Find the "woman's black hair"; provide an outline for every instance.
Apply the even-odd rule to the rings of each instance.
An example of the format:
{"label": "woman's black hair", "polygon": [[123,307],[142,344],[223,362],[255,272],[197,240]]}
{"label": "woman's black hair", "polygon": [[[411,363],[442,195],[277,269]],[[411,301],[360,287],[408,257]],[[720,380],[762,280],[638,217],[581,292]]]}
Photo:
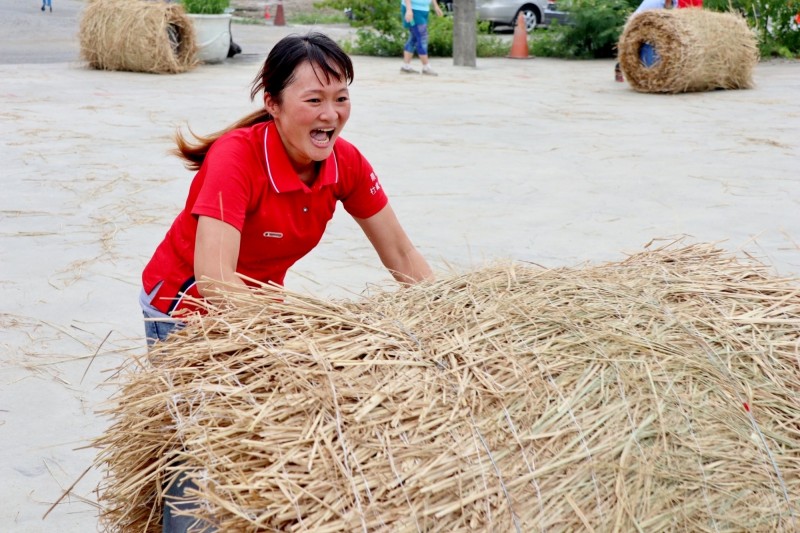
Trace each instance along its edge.
{"label": "woman's black hair", "polygon": [[[305,35],[290,35],[281,39],[270,51],[262,68],[254,80],[251,89],[251,100],[255,100],[259,93],[267,94],[280,103],[283,90],[293,81],[297,67],[307,61],[315,67],[316,76],[324,75],[326,83],[333,79],[350,83],[355,79],[352,62],[348,55],[329,37],[319,32],[312,32]],[[179,130],[176,134],[177,148],[173,151],[185,160],[185,165],[192,170],[198,170],[212,144],[222,135],[232,130],[250,126],[271,120],[271,115],[262,107],[221,131],[207,136],[197,135],[190,131],[197,143],[190,143]]]}
{"label": "woman's black hair", "polygon": [[251,93],[251,99],[255,100],[259,92],[263,91],[279,101],[284,88],[292,82],[297,68],[301,63],[308,62],[320,69],[324,75],[326,83],[333,79],[340,81],[344,80],[349,84],[353,81],[354,75],[351,59],[330,37],[318,32],[313,32],[306,35],[290,35],[280,40],[271,50],[261,70],[253,81]]}

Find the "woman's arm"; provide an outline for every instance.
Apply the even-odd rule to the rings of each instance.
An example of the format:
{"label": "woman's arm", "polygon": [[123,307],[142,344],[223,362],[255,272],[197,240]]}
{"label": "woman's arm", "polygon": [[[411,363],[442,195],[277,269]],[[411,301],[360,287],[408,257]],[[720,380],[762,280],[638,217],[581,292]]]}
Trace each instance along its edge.
{"label": "woman's arm", "polygon": [[355,218],[375,249],[384,265],[398,282],[405,284],[411,284],[425,280],[432,280],[434,276],[431,269],[426,261],[412,243],[401,226],[391,206],[387,204],[383,209],[376,214],[366,219]]}
{"label": "woman's arm", "polygon": [[236,274],[241,238],[240,232],[233,226],[217,219],[205,216],[199,216],[196,236],[194,260],[194,272],[199,293],[205,298],[212,298],[218,295],[221,290],[230,291],[248,290],[247,286]]}

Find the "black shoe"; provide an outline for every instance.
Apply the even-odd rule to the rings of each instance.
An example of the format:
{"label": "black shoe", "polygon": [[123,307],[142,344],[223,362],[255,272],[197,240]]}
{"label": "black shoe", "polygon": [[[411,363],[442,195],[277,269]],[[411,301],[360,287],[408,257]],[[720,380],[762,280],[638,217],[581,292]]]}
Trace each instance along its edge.
{"label": "black shoe", "polygon": [[227,57],[230,58],[234,57],[236,54],[240,54],[242,51],[241,47],[236,43],[231,40],[230,43],[228,52]]}
{"label": "black shoe", "polygon": [[49,11],[52,12],[52,7],[51,8],[50,6]]}
{"label": "black shoe", "polygon": [[44,12],[45,11],[45,7],[44,5],[40,8],[42,9],[40,10]]}

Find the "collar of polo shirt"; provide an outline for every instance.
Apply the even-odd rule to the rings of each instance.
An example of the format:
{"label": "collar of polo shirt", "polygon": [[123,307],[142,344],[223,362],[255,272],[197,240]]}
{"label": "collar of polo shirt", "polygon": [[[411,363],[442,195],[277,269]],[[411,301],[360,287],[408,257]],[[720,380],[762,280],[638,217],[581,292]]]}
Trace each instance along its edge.
{"label": "collar of polo shirt", "polygon": [[328,158],[322,161],[318,177],[310,188],[304,183],[300,179],[293,167],[274,122],[269,122],[264,132],[264,155],[267,175],[273,188],[279,193],[302,190],[308,191],[317,190],[324,186],[338,183],[338,166],[336,162],[335,149]]}

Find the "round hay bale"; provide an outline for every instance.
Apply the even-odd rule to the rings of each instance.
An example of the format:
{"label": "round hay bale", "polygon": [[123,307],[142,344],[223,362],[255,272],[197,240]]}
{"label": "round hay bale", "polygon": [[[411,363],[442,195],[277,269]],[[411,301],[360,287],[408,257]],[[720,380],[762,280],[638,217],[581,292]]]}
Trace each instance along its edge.
{"label": "round hay bale", "polygon": [[[618,44],[620,66],[627,80],[636,91],[652,93],[675,93],[705,91],[716,89],[739,89],[752,87],[752,71],[758,60],[757,38],[743,18],[737,14],[712,12],[707,10],[690,8],[671,10],[652,10],[635,14],[626,24]],[[657,59],[651,66],[647,66],[651,56],[642,52],[653,52]]]}
{"label": "round hay bale", "polygon": [[196,38],[192,22],[186,15],[181,5],[159,1],[133,0],[92,0],[86,7],[81,20],[79,33],[82,58],[87,61],[90,67],[97,69],[157,73],[181,73],[189,70],[197,64]]}
{"label": "round hay bale", "polygon": [[157,531],[163,487],[182,469],[197,482],[197,514],[224,531],[665,531],[796,531],[800,502],[800,370],[800,286],[798,280],[774,278],[761,263],[742,262],[709,245],[650,249],[616,264],[549,270],[521,264],[498,266],[352,302],[325,301],[265,287],[260,293],[230,295],[238,306],[200,317],[123,374],[121,392],[108,412],[115,422],[96,443],[107,475],[99,489],[102,521],[110,531]]}

